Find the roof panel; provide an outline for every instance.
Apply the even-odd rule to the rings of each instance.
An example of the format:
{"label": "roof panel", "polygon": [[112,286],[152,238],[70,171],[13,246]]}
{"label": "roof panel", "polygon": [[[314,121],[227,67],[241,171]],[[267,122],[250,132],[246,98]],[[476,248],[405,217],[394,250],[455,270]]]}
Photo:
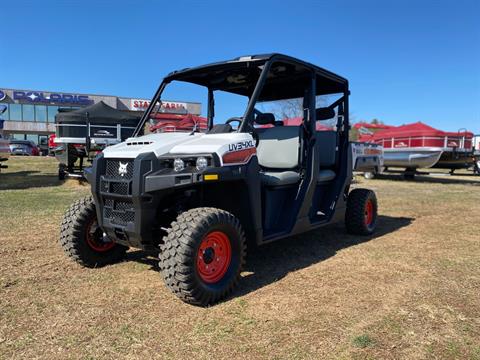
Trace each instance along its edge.
{"label": "roof panel", "polygon": [[275,64],[280,63],[287,67],[284,77],[279,71],[275,72],[273,67],[272,72],[275,76],[268,79],[259,100],[270,100],[292,98],[303,96],[303,90],[306,85],[307,78],[310,71],[315,71],[318,77],[317,84],[317,95],[346,92],[348,85],[347,80],[331,72],[306,62],[281,54],[258,55],[244,56],[230,60],[204,65],[171,73],[166,77],[168,81],[176,80],[189,82],[208,87],[214,90],[221,90],[241,95],[250,96],[254,89],[264,64],[271,59]]}

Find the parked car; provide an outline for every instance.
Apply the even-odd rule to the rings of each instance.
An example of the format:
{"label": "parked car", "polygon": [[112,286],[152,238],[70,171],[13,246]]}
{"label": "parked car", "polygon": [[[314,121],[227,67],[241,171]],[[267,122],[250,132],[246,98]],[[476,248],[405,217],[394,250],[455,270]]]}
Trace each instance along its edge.
{"label": "parked car", "polygon": [[56,136],[55,134],[51,134],[48,138],[48,155],[50,156],[54,156],[55,154],[54,149],[59,146],[59,144],[55,142]]}
{"label": "parked car", "polygon": [[34,156],[38,156],[40,153],[39,149],[35,143],[31,141],[27,140],[10,140],[10,144],[9,145],[11,154],[13,155]]}

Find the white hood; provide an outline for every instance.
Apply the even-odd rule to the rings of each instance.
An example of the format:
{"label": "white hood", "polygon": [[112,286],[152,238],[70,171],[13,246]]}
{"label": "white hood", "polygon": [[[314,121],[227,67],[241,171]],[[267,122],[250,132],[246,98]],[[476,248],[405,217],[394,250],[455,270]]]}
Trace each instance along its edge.
{"label": "white hood", "polygon": [[168,133],[151,134],[135,138],[130,138],[119,144],[108,147],[103,150],[105,158],[136,158],[139,154],[153,152],[158,156],[165,154],[175,145],[195,138],[202,135],[197,133],[190,135],[190,133],[178,132],[174,132]]}
{"label": "white hood", "polygon": [[204,134],[200,133],[191,134],[187,132],[171,132],[169,133],[157,133],[129,139],[122,143],[108,147],[103,150],[104,158],[134,158],[143,153],[154,152],[157,157],[169,153],[177,155],[188,154],[202,154],[217,153],[220,159],[225,153],[241,149],[241,148],[254,146],[252,136],[247,133]]}

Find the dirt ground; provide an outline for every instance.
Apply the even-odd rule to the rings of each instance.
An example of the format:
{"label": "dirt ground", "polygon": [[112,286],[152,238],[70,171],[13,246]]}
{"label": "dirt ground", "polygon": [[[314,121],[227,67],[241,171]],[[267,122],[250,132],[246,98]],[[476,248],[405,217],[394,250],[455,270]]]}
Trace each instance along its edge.
{"label": "dirt ground", "polygon": [[10,158],[9,168],[0,172],[0,359],[46,358],[50,359],[133,358],[198,359],[210,358],[247,359],[480,359],[480,178],[472,176],[423,176],[414,181],[402,181],[395,174],[372,180],[359,179],[358,185],[376,190],[379,201],[379,221],[377,234],[366,238],[347,235],[342,223],[269,245],[250,255],[240,286],[231,298],[211,308],[199,308],[182,303],[168,291],[161,280],[155,258],[138,251],[131,251],[126,262],[99,269],[84,269],[67,259],[58,244],[59,224],[63,213],[73,200],[89,192],[89,187],[71,180],[62,183],[56,179],[56,161],[50,158]]}

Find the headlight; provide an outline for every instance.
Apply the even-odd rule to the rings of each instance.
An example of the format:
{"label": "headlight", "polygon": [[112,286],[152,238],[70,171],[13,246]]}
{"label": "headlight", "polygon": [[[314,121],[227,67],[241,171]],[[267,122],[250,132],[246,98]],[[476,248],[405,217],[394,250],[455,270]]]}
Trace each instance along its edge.
{"label": "headlight", "polygon": [[185,164],[183,160],[179,158],[178,158],[174,160],[173,165],[174,170],[178,172],[183,170],[185,168]]}
{"label": "headlight", "polygon": [[196,161],[196,169],[200,171],[206,169],[208,165],[208,160],[204,157],[198,157]]}

